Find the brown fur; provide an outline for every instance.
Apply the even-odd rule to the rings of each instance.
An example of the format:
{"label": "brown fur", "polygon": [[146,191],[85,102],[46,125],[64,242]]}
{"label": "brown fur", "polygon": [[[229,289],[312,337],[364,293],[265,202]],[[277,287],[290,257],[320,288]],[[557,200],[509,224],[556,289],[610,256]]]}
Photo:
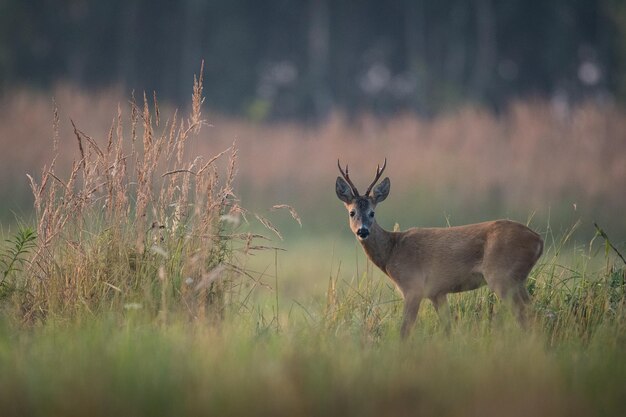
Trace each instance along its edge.
{"label": "brown fur", "polygon": [[406,337],[415,321],[421,300],[426,298],[432,301],[441,318],[449,324],[446,295],[450,293],[472,290],[486,284],[501,298],[511,300],[519,322],[524,323],[526,306],[530,300],[525,284],[529,273],[543,252],[543,241],[539,235],[522,224],[507,220],[499,220],[448,228],[414,228],[401,232],[389,232],[380,227],[372,215],[377,203],[387,198],[390,186],[387,177],[374,191],[374,196],[359,196],[346,189],[339,177],[336,188],[338,197],[344,202],[348,211],[355,213],[350,218],[350,227],[356,235],[360,228],[368,229],[369,233],[365,239],[358,238],[367,255],[396,285],[404,297],[405,302],[401,334]]}

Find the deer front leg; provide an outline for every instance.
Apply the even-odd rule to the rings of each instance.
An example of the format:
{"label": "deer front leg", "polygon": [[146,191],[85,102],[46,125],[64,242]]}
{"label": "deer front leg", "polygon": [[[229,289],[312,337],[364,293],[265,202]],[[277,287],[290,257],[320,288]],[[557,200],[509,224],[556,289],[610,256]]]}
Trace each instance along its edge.
{"label": "deer front leg", "polygon": [[447,300],[447,294],[439,294],[431,299],[433,303],[435,309],[439,317],[440,321],[444,327],[446,333],[449,333],[451,328],[451,318],[449,306]]}
{"label": "deer front leg", "polygon": [[401,327],[401,335],[402,339],[406,339],[412,327],[415,322],[421,301],[422,297],[417,295],[410,295],[405,298],[404,310],[403,315],[403,319]]}

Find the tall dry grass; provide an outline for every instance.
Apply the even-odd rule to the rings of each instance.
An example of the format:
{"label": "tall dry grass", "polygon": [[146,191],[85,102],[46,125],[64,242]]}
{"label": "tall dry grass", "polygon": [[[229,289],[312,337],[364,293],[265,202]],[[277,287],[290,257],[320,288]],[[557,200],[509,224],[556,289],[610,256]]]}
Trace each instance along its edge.
{"label": "tall dry grass", "polygon": [[[53,111],[52,157],[39,176],[27,174],[34,198],[37,244],[27,268],[12,281],[13,298],[23,321],[41,320],[51,316],[68,317],[90,316],[102,311],[121,311],[140,308],[148,314],[167,319],[168,312],[182,310],[192,317],[221,317],[231,296],[241,293],[244,283],[231,279],[233,274],[246,275],[240,262],[251,251],[263,247],[255,244],[256,235],[237,232],[237,225],[246,214],[232,188],[236,173],[238,150],[233,142],[216,154],[214,145],[210,147],[213,156],[198,155],[191,150],[193,142],[201,141],[207,125],[201,112],[202,77],[194,81],[190,115],[182,118],[176,111],[169,119],[164,119],[156,98],[144,95],[139,103],[132,97],[127,107],[119,105],[105,136],[91,137],[71,120],[71,137],[63,136],[58,108]],[[79,156],[69,164],[62,154],[61,141],[71,141]]]}

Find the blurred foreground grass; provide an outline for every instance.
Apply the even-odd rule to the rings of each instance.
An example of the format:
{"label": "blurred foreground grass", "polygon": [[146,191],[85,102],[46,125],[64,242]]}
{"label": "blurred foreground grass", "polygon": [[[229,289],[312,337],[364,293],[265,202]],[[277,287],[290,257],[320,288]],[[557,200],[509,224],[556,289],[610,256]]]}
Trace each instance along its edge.
{"label": "blurred foreground grass", "polygon": [[[435,315],[423,311],[411,340],[401,344],[396,329],[400,314],[393,307],[375,306],[378,323],[372,327],[371,315],[361,310],[374,306],[376,291],[362,292],[364,299],[350,303],[340,301],[350,317],[348,326],[335,326],[325,310],[309,307],[307,320],[294,313],[282,319],[279,326],[257,311],[268,306],[254,305],[245,313],[233,314],[218,325],[176,317],[166,324],[155,321],[140,311],[113,312],[96,317],[82,317],[75,321],[53,320],[30,329],[17,328],[3,320],[0,326],[0,401],[3,416],[22,415],[104,416],[115,415],[299,415],[431,415],[528,416],[623,415],[626,371],[623,354],[626,343],[623,304],[618,318],[604,317],[587,338],[580,329],[563,327],[555,334],[547,322],[561,317],[537,321],[528,332],[521,332],[508,318],[489,322],[484,305],[466,294],[466,304],[477,314],[463,314],[448,336],[438,327]],[[568,326],[576,326],[576,321],[563,317]]]}

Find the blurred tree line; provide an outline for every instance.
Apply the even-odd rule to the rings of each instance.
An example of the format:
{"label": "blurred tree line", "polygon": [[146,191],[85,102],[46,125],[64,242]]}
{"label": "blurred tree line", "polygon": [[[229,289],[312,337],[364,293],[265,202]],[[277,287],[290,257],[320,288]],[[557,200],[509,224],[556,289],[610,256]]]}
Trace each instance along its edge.
{"label": "blurred tree line", "polygon": [[92,88],[121,85],[128,89],[157,91],[160,97],[180,103],[188,102],[192,75],[198,72],[201,59],[205,59],[205,89],[208,105],[221,111],[258,119],[287,118],[320,118],[338,107],[349,113],[363,110],[383,114],[406,109],[428,115],[467,102],[475,102],[498,110],[514,97],[540,96],[568,103],[585,98],[623,101],[626,97],[626,1],[616,0],[333,0],[179,0],[0,0],[0,92],[25,85],[46,88],[61,80]]}

